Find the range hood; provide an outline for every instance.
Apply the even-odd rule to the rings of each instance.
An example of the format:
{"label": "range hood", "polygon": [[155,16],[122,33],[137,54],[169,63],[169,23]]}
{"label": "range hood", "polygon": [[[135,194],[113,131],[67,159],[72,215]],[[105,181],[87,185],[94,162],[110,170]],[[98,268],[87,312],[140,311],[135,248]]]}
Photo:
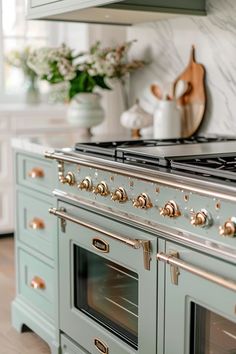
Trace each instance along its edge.
{"label": "range hood", "polygon": [[130,25],[140,23],[155,21],[176,16],[176,14],[197,15],[206,15],[205,0],[127,0],[114,2],[111,0],[60,0],[32,0],[28,8],[28,19],[39,19],[76,22],[95,23],[125,25]]}

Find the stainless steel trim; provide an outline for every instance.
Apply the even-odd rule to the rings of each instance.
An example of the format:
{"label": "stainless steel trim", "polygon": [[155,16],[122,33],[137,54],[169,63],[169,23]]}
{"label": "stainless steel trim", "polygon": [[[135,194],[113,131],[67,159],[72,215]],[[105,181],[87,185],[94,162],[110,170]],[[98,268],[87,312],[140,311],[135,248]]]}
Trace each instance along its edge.
{"label": "stainless steel trim", "polygon": [[72,222],[90,229],[103,234],[111,238],[121,242],[136,249],[143,248],[144,269],[149,270],[150,270],[151,250],[151,245],[149,240],[135,239],[130,239],[113,233],[109,231],[107,231],[97,226],[80,219],[74,218],[75,217],[69,215],[65,212],[60,212],[62,211],[55,209],[57,208],[49,208],[49,213],[57,216],[62,219],[71,221]]}
{"label": "stainless steel trim", "polygon": [[[63,161],[79,164],[83,166],[91,167],[114,173],[118,173],[130,177],[161,184],[184,190],[193,191],[202,195],[205,195],[213,197],[225,199],[236,202],[236,188],[228,185],[224,185],[210,181],[205,181],[187,176],[178,175],[178,173],[172,174],[169,172],[159,171],[155,171],[138,166],[122,164],[117,161],[111,161],[88,156],[86,156],[86,161],[81,155],[70,152],[45,152],[45,157],[58,160],[59,163]],[[223,192],[218,192],[220,188]]]}
{"label": "stainless steel trim", "polygon": [[161,252],[157,254],[157,259],[158,261],[162,261],[172,266],[178,267],[183,269],[193,274],[203,278],[216,284],[226,288],[235,292],[236,292],[236,282],[232,280],[225,278],[219,276],[215,274],[194,266],[177,258],[172,254],[174,253],[166,254]]}
{"label": "stainless steel trim", "polygon": [[[183,231],[176,228],[172,228],[167,225],[164,226],[156,222],[152,222],[142,218],[131,215],[125,212],[119,211],[118,212],[116,208],[116,221],[121,222],[125,222],[130,225],[141,229],[151,233],[156,236],[164,238],[168,240],[180,243],[184,245],[189,246],[211,255],[231,262],[236,263],[236,249],[233,249],[230,245],[228,246],[220,244],[219,246],[213,241],[211,242],[208,240],[203,239],[191,232]],[[58,190],[54,190],[53,195],[66,202],[76,203],[78,206],[86,209],[109,217],[114,218],[114,213],[110,208],[100,204],[95,201],[89,201],[82,198],[78,199],[78,198],[65,192]]]}

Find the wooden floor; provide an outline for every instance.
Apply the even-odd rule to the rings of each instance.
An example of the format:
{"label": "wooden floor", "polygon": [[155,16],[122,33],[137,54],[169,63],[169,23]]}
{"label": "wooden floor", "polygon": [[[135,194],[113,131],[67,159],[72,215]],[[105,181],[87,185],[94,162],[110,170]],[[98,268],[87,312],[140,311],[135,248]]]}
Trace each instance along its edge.
{"label": "wooden floor", "polygon": [[0,354],[49,354],[50,352],[48,345],[35,334],[31,332],[18,333],[11,325],[10,314],[10,307],[11,301],[14,299],[15,293],[14,254],[14,240],[11,236],[10,238],[0,238]]}

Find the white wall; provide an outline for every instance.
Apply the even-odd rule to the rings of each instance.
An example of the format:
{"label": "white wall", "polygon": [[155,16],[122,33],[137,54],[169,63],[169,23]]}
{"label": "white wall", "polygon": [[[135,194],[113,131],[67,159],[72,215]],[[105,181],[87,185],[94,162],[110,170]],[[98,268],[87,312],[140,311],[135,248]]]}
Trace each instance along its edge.
{"label": "white wall", "polygon": [[182,72],[188,62],[191,45],[195,43],[196,49],[196,60],[204,65],[206,70],[207,104],[206,114],[200,131],[206,133],[231,134],[236,134],[236,0],[207,0],[207,9],[208,15],[205,17],[189,16],[185,17],[178,17],[153,23],[127,28],[127,38],[139,40],[133,47],[131,55],[142,58],[144,57],[151,63],[142,70],[135,73],[131,82],[132,102],[137,97],[141,98],[143,102],[152,110],[157,101],[152,96],[149,88],[151,83],[156,82],[162,85],[166,82],[174,80],[178,74]]}

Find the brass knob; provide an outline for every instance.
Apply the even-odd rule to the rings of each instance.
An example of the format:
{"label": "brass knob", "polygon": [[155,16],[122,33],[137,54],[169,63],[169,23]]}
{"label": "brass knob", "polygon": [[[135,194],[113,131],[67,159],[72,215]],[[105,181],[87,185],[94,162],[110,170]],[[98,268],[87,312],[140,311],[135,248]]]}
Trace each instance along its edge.
{"label": "brass knob", "polygon": [[102,196],[107,196],[109,194],[109,190],[107,185],[106,182],[102,181],[93,189],[93,193],[97,195],[98,194],[100,194]]}
{"label": "brass knob", "polygon": [[191,224],[195,226],[203,226],[206,222],[206,216],[205,214],[201,212],[196,212],[198,213],[194,213],[191,217]]}
{"label": "brass knob", "polygon": [[83,190],[90,191],[92,188],[92,181],[90,177],[87,177],[85,178],[81,181],[82,182],[78,184],[78,188],[81,190]]}
{"label": "brass knob", "polygon": [[127,201],[128,197],[127,198],[127,194],[124,188],[120,187],[116,189],[114,193],[111,193],[111,199],[114,201],[118,201],[120,203]]}
{"label": "brass knob", "polygon": [[210,226],[212,222],[212,220],[209,213],[204,209],[201,210],[197,212],[196,213],[192,211],[191,220],[192,221],[190,221],[193,226],[197,226],[202,227]]}
{"label": "brass knob", "polygon": [[230,237],[236,237],[236,225],[234,221],[230,220],[229,220],[225,222],[224,225],[219,227],[219,232],[221,236]]}
{"label": "brass knob", "polygon": [[62,176],[60,178],[61,183],[70,185],[74,185],[75,183],[75,177],[73,173],[72,172],[68,172],[66,176],[64,176],[66,177]]}
{"label": "brass knob", "polygon": [[36,167],[34,168],[30,171],[28,172],[28,176],[32,178],[33,179],[40,178],[44,177],[44,171],[43,169],[39,167]]}
{"label": "brass knob", "polygon": [[35,289],[42,289],[42,290],[46,288],[46,285],[44,280],[38,276],[34,276],[32,280],[31,281],[30,286]]}
{"label": "brass knob", "polygon": [[166,217],[164,216],[173,217],[177,217],[181,215],[180,211],[179,210],[178,205],[173,201],[168,201],[163,208],[160,208],[160,215]]}
{"label": "brass knob", "polygon": [[29,227],[35,230],[44,229],[45,227],[44,221],[41,219],[35,217],[29,224]]}
{"label": "brass knob", "polygon": [[152,207],[152,203],[148,195],[144,193],[143,193],[139,195],[138,196],[137,198],[133,200],[133,205],[135,208],[139,208],[144,209],[150,208]]}

